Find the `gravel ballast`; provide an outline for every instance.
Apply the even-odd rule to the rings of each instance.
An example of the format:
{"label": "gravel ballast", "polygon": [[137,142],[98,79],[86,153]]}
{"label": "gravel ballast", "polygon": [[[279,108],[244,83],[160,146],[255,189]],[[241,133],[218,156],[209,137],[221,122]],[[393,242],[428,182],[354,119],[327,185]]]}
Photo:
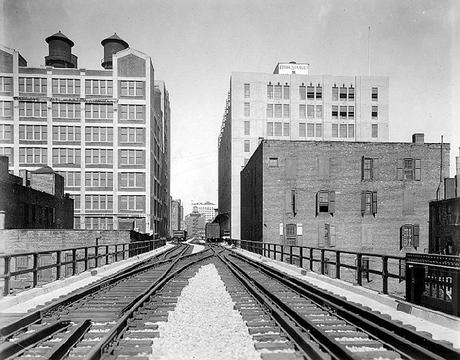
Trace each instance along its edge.
{"label": "gravel ballast", "polygon": [[188,285],[184,288],[178,300],[175,310],[169,313],[167,322],[158,322],[160,337],[153,340],[151,359],[203,359],[222,359],[260,359],[260,353],[255,350],[253,341],[248,329],[239,312],[233,308],[234,303],[226,290],[214,264],[209,264],[201,267],[195,277],[191,278]]}

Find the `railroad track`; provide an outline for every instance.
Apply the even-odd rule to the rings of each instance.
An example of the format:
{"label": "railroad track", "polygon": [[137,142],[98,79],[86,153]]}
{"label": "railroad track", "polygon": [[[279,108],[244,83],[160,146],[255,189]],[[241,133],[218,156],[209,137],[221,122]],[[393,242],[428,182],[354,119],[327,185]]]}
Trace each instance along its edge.
{"label": "railroad track", "polygon": [[282,329],[277,338],[283,338],[287,348],[292,347],[292,342],[305,359],[391,359],[460,359],[460,353],[444,342],[433,340],[428,334],[415,331],[415,328],[393,321],[388,317],[364,307],[352,303],[300,280],[288,276],[261,263],[250,260],[233,252],[227,251],[218,256],[258,302],[265,306],[273,319],[263,326],[269,329]]}
{"label": "railroad track", "polygon": [[42,359],[79,358],[84,358],[94,347],[100,355],[106,348],[106,343],[100,344],[98,342],[116,327],[115,335],[122,331],[118,320],[123,319],[128,320],[142,303],[146,296],[150,296],[179,271],[183,270],[207,254],[190,255],[192,247],[188,245],[181,245],[170,250],[162,257],[156,257],[155,261],[147,261],[129,268],[106,280],[100,281],[77,291],[21,318],[0,329],[2,340],[0,344],[0,359],[13,358]]}

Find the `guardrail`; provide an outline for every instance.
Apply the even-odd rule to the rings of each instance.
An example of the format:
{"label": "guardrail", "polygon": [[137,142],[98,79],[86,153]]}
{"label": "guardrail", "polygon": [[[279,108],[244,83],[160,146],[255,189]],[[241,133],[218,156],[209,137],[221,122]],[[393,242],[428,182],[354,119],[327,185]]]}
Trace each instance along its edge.
{"label": "guardrail", "polygon": [[115,244],[105,244],[83,247],[79,247],[47,251],[9,254],[5,255],[0,255],[0,264],[3,263],[3,274],[0,274],[0,281],[3,281],[3,295],[5,296],[11,293],[15,288],[11,286],[13,281],[21,285],[19,288],[28,288],[35,287],[40,284],[57,280],[63,277],[76,275],[89,269],[95,268],[132,257],[153,250],[166,244],[166,239],[160,239],[158,240],[136,241],[135,242]]}
{"label": "guardrail", "polygon": [[[232,239],[228,241],[238,247],[264,256],[270,258],[297,265],[302,268],[308,269],[335,278],[355,283],[360,286],[363,286],[363,280],[369,283],[373,282],[376,278],[371,278],[371,274],[377,275],[381,279],[381,283],[376,281],[370,287],[383,293],[388,295],[389,283],[389,279],[395,279],[400,283],[405,280],[405,257],[398,256],[377,254],[373,253],[355,252],[329,248],[321,248],[302,246],[295,246],[280,244],[255,241],[239,240]],[[402,287],[400,292],[393,295],[404,296],[404,290]],[[352,270],[344,276],[344,269]],[[378,285],[379,289],[375,288]]]}

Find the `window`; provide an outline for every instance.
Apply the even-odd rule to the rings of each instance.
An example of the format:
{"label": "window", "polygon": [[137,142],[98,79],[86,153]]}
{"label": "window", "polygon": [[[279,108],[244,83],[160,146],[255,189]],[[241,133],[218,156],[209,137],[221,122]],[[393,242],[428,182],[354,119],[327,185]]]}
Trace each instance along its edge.
{"label": "window", "polygon": [[318,86],[316,88],[316,99],[322,99],[322,88],[318,83]]}
{"label": "window", "polygon": [[145,129],[143,128],[136,128],[132,127],[128,128],[124,127],[120,129],[120,143],[129,143],[144,144],[145,142]]}
{"label": "window", "polygon": [[120,176],[120,187],[123,188],[144,188],[145,186],[145,174],[143,173],[121,173]]}
{"label": "window", "polygon": [[267,136],[273,136],[274,134],[273,122],[267,122]]}
{"label": "window", "polygon": [[22,164],[46,164],[47,162],[47,148],[37,148],[29,147],[25,148],[20,146],[19,151],[19,163]]}
{"label": "window", "polygon": [[140,81],[120,81],[120,92],[121,96],[144,96],[145,91],[144,90],[144,86],[145,88],[144,82]]}
{"label": "window", "polygon": [[378,88],[376,87],[372,87],[371,98],[372,101],[378,101]]}
{"label": "window", "polygon": [[80,119],[80,103],[53,103],[52,106],[52,117],[55,118],[71,118]]}
{"label": "window", "polygon": [[144,120],[145,118],[145,106],[143,105],[131,105],[123,104],[119,106],[120,108],[120,119],[123,120]]}
{"label": "window", "polygon": [[286,237],[289,238],[296,238],[297,234],[297,225],[295,224],[286,224]]}
{"label": "window", "polygon": [[145,197],[140,195],[120,195],[119,198],[120,210],[130,210],[141,211],[145,210]]}
{"label": "window", "polygon": [[400,227],[400,250],[404,249],[408,249],[412,247],[416,249],[419,247],[419,235],[420,229],[418,224],[406,224]]}
{"label": "window", "polygon": [[276,167],[280,166],[278,164],[278,158],[274,157],[270,157],[268,163],[268,167]]}
{"label": "window", "polygon": [[244,86],[244,97],[246,98],[250,98],[250,85],[249,83],[245,83]]}
{"label": "window", "polygon": [[328,223],[324,224],[319,225],[318,243],[318,247],[332,247],[336,246],[336,226]]}
{"label": "window", "polygon": [[290,88],[288,84],[286,84],[285,86],[284,84],[283,91],[283,98],[287,100],[290,98]]}
{"label": "window", "polygon": [[35,117],[46,118],[47,116],[47,106],[46,102],[26,102],[20,101],[19,104],[19,116],[22,117]]}
{"label": "window", "polygon": [[81,175],[79,171],[72,171],[68,172],[66,171],[59,171],[58,173],[62,176],[64,177],[64,183],[66,188],[69,187],[80,187],[81,185]]}
{"label": "window", "polygon": [[307,126],[307,137],[314,137],[314,124],[310,123],[308,123]]}
{"label": "window", "polygon": [[85,175],[85,186],[88,187],[93,187],[112,188],[113,186],[113,173],[111,172],[86,172]]}
{"label": "window", "polygon": [[290,123],[283,123],[283,135],[286,136],[290,136]]}
{"label": "window", "polygon": [[335,211],[335,191],[331,191],[321,190],[316,195],[317,211],[316,211],[318,216],[319,213],[330,213],[332,216]]}
{"label": "window", "polygon": [[2,155],[8,157],[9,166],[13,166],[14,163],[13,158],[13,148],[7,147],[0,147],[0,155]]}
{"label": "window", "polygon": [[86,195],[85,198],[85,209],[88,210],[113,210],[113,195]]}
{"label": "window", "polygon": [[354,96],[355,94],[354,89],[351,85],[348,90],[348,100],[354,100]]}
{"label": "window", "polygon": [[53,148],[52,151],[52,159],[53,165],[58,165],[58,164],[62,165],[67,164],[78,164],[78,166],[81,162],[81,151],[80,149],[72,148]]}
{"label": "window", "polygon": [[267,98],[269,99],[273,99],[273,85],[269,84],[267,86]]}
{"label": "window", "polygon": [[282,104],[275,104],[275,118],[281,118],[282,116]]}
{"label": "window", "polygon": [[53,141],[80,141],[81,137],[81,135],[80,126],[53,126],[52,130],[53,132]]}
{"label": "window", "polygon": [[372,158],[364,157],[363,155],[362,159],[362,163],[361,165],[362,169],[362,173],[361,180],[373,180],[374,178],[374,159]]}
{"label": "window", "polygon": [[347,124],[340,124],[340,137],[342,138],[346,138],[347,136]]}
{"label": "window", "polygon": [[[85,128],[85,138],[86,142],[112,142],[113,140],[113,128],[111,127],[95,127],[91,126]],[[127,128],[123,128],[120,130],[125,129]]]}
{"label": "window", "polygon": [[273,118],[274,114],[273,109],[273,104],[267,104],[267,118]]}
{"label": "window", "polygon": [[372,108],[371,115],[372,119],[377,119],[378,117],[378,106],[372,106]]}
{"label": "window", "polygon": [[316,137],[322,137],[322,124],[316,124]]}
{"label": "window", "polygon": [[[6,77],[0,76],[0,92],[5,93],[10,93],[12,90],[12,84],[13,80],[12,77]],[[45,90],[46,92],[46,89]]]}
{"label": "window", "polygon": [[282,136],[282,123],[280,122],[275,122],[275,136]]}
{"label": "window", "polygon": [[80,94],[80,80],[78,79],[52,79],[52,93],[55,94]]}
{"label": "window", "polygon": [[304,85],[300,85],[302,86],[299,86],[299,94],[300,100],[306,100],[306,87]]}
{"label": "window", "polygon": [[249,117],[250,115],[250,104],[249,102],[245,102],[244,105],[244,115],[245,117]]}
{"label": "window", "polygon": [[348,124],[348,138],[354,138],[354,124]]}
{"label": "window", "polygon": [[43,125],[20,125],[19,128],[19,140],[36,141],[46,141],[47,139],[47,126]]}
{"label": "window", "polygon": [[283,117],[288,118],[290,117],[290,105],[288,104],[283,104]]}
{"label": "window", "polygon": [[397,175],[397,180],[412,180],[421,181],[421,159],[406,158],[398,160]]}
{"label": "window", "polygon": [[317,118],[321,119],[323,116],[323,109],[322,105],[316,105],[316,118]]}
{"label": "window", "polygon": [[245,140],[244,143],[244,152],[250,152],[250,142],[249,140]]}
{"label": "window", "polygon": [[346,119],[347,117],[347,106],[340,106],[340,118],[342,119]]}
{"label": "window", "polygon": [[[0,101],[0,117],[11,117],[12,115],[12,101]],[[22,116],[24,116],[23,114]]]}
{"label": "window", "polygon": [[299,123],[299,137],[306,137],[306,124],[304,123]]}
{"label": "window", "polygon": [[[290,192],[290,196],[291,212],[294,215],[292,216],[296,216],[297,212],[296,205],[296,190],[294,189],[293,188]],[[294,235],[296,235],[296,233],[294,230]],[[288,231],[286,231],[287,233],[288,235]]]}
{"label": "window", "polygon": [[314,86],[310,85],[311,86],[307,86],[307,99],[314,99]]}
{"label": "window", "polygon": [[[19,77],[19,92],[22,93],[46,93],[47,91],[47,80],[48,79],[44,78]],[[11,82],[10,84],[10,92],[11,90]]]}
{"label": "window", "polygon": [[244,135],[250,135],[250,121],[244,121]]}
{"label": "window", "polygon": [[311,119],[314,118],[315,112],[314,114],[315,109],[314,105],[307,105],[307,118]]}
{"label": "window", "polygon": [[87,102],[85,109],[85,117],[88,119],[112,119],[113,117],[113,105],[111,104],[88,104]]}
{"label": "window", "polygon": [[361,196],[361,212],[363,217],[366,214],[372,214],[374,217],[377,212],[377,192],[375,191],[362,191]]}
{"label": "window", "polygon": [[334,87],[332,89],[332,101],[338,101],[338,87],[334,85]]}
{"label": "window", "polygon": [[338,106],[334,105],[332,107],[332,119],[338,119]]}
{"label": "window", "polygon": [[346,100],[347,98],[347,88],[345,86],[341,86],[343,87],[340,87],[340,100]]}
{"label": "window", "polygon": [[372,138],[378,138],[378,124],[372,124],[372,129],[371,127],[372,135],[371,133]]}
{"label": "window", "polygon": [[299,118],[304,119],[306,118],[306,105],[302,104],[300,105],[299,106]]}
{"label": "window", "polygon": [[145,163],[145,159],[144,150],[133,150],[129,149],[131,150],[120,150],[120,164],[123,165],[144,165]]}
{"label": "window", "polygon": [[274,92],[274,98],[277,99],[277,100],[282,98],[281,94],[282,92],[282,87],[279,83],[278,85],[275,85]]}
{"label": "window", "polygon": [[113,163],[113,150],[111,149],[86,149],[85,152],[85,160],[87,165],[100,165],[98,164],[107,165],[112,165]]}
{"label": "window", "polygon": [[332,137],[334,138],[338,138],[338,124],[332,124]]}
{"label": "window", "polygon": [[12,140],[12,131],[13,125],[4,124],[0,124],[0,140],[4,140],[7,141]]}
{"label": "window", "polygon": [[348,118],[350,119],[354,119],[354,106],[348,106]]}

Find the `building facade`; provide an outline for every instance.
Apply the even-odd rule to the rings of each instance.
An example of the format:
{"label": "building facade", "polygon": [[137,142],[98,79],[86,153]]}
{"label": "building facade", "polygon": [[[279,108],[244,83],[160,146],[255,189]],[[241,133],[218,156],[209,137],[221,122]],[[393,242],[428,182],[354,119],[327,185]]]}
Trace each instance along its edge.
{"label": "building facade", "polygon": [[21,177],[10,174],[8,170],[8,158],[4,156],[0,156],[0,229],[73,229],[73,221],[74,201],[66,194],[64,194],[64,180],[62,176],[58,174],[48,167],[44,167],[32,172],[24,171],[21,173]]}
{"label": "building facade", "polygon": [[219,177],[219,214],[226,214],[226,224],[234,238],[240,238],[240,172],[257,147],[261,139],[333,141],[356,141],[383,142],[389,139],[388,119],[389,77],[365,76],[348,76],[308,75],[308,64],[293,64],[279,63],[273,74],[265,73],[232,72],[229,89],[218,146]]}
{"label": "building facade", "polygon": [[183,228],[183,207],[182,203],[180,199],[176,199],[171,201],[171,228],[170,226],[171,233],[171,237],[172,235],[174,230],[182,230]]}
{"label": "building facade", "polygon": [[185,217],[185,221],[186,225],[187,235],[189,238],[194,237],[204,237],[205,235],[205,225],[206,223],[205,216],[199,213],[194,211]]}
{"label": "building facade", "polygon": [[201,214],[205,217],[205,222],[210,222],[214,219],[215,215],[216,204],[215,204],[211,202],[207,201],[203,203],[197,202],[192,202],[192,210],[193,212],[197,212]]}
{"label": "building facade", "polygon": [[154,81],[154,69],[149,56],[131,48],[115,34],[101,42],[104,48],[103,69],[78,69],[76,56],[72,54],[73,42],[60,32],[45,39],[49,44],[49,54],[45,59],[46,66],[31,68],[17,50],[0,47],[0,153],[9,157],[9,169],[18,175],[21,170],[32,170],[45,166],[52,167],[65,178],[65,189],[75,201],[75,229],[136,229],[141,232],[154,232],[166,237],[168,231],[170,159],[170,125],[169,96],[163,82]]}
{"label": "building facade", "polygon": [[428,251],[429,201],[435,198],[440,181],[440,174],[449,177],[449,143],[442,146],[443,167],[441,171],[441,144],[425,144],[420,133],[413,143],[305,141],[263,140],[241,173],[241,220],[242,238],[274,243],[315,247],[332,247],[354,251],[396,254],[407,251]]}

